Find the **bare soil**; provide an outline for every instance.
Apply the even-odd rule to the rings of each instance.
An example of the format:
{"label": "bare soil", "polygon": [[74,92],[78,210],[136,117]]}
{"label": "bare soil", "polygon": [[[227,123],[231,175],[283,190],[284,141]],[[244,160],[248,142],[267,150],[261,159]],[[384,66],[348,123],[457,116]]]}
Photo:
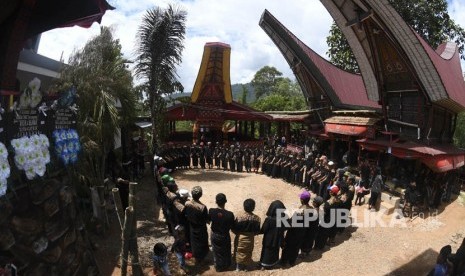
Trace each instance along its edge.
{"label": "bare soil", "polygon": [[[310,256],[299,260],[295,266],[290,268],[278,268],[264,272],[255,267],[252,271],[236,273],[232,268],[228,272],[217,273],[214,268],[211,253],[205,266],[192,269],[191,274],[214,275],[302,275],[306,273],[317,275],[425,275],[434,265],[438,252],[443,245],[451,244],[454,253],[465,236],[465,208],[459,200],[455,200],[437,213],[426,214],[426,218],[417,217],[412,220],[405,218],[396,218],[399,214],[379,215],[377,224],[373,227],[364,227],[350,226],[341,234],[336,237],[336,243],[323,251],[312,251]],[[214,207],[215,195],[220,192],[225,193],[228,200],[226,208],[234,212],[240,212],[244,199],[253,198],[256,202],[256,214],[264,220],[267,208],[272,201],[278,199],[282,201],[287,208],[297,208],[299,205],[298,194],[302,190],[279,179],[272,179],[261,174],[224,172],[220,170],[208,170],[194,169],[192,170],[178,171],[173,175],[180,188],[190,189],[198,185],[203,188],[203,196],[200,200],[209,207]],[[137,216],[139,257],[145,275],[152,275],[151,252],[155,242],[163,242],[170,247],[174,239],[168,235],[161,210],[156,203],[156,190],[151,177],[147,176],[141,180],[137,196]],[[96,256],[102,275],[120,275],[119,262],[118,258],[121,246],[119,224],[114,211],[109,211],[111,227],[104,235],[93,238],[99,245]],[[362,223],[369,215],[376,216],[377,212],[367,212],[366,205],[352,207],[352,216]],[[253,260],[258,262],[260,255],[262,237],[258,236],[255,241]],[[170,262],[173,275],[185,275],[178,267],[175,256],[170,256]],[[390,222],[394,222],[394,227],[388,227]]]}

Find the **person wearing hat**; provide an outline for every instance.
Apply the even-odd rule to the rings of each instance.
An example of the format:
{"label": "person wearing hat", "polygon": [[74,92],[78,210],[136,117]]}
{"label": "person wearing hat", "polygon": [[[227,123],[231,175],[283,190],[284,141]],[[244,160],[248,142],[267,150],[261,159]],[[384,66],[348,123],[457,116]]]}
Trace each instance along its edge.
{"label": "person wearing hat", "polygon": [[216,194],[216,200],[217,208],[210,208],[209,213],[210,218],[211,222],[211,243],[214,255],[214,265],[217,272],[224,271],[228,269],[231,264],[231,246],[230,231],[234,224],[234,214],[224,208],[227,201],[226,196],[222,193]]}
{"label": "person wearing hat", "polygon": [[308,227],[305,228],[305,231],[302,244],[301,245],[301,249],[302,257],[308,256],[313,248],[315,239],[318,229],[319,222],[318,217],[318,209],[321,204],[322,203],[318,203],[319,198],[323,199],[320,197],[316,197],[313,201],[313,206],[309,205],[310,200],[312,195],[305,189],[300,195],[301,204],[302,204],[301,208],[307,212],[312,213],[306,216],[314,218],[309,222]]}
{"label": "person wearing hat", "polygon": [[292,225],[287,230],[284,241],[284,245],[280,262],[282,266],[290,265],[291,267],[294,266],[296,261],[306,233],[307,228],[304,222],[304,213],[309,211],[310,207],[308,203],[309,203],[311,195],[307,190],[303,190],[300,194],[299,197],[301,205],[297,211],[292,215],[297,217],[298,219],[291,218],[290,221],[298,221],[304,224],[304,227],[297,225]]}
{"label": "person wearing hat", "polygon": [[284,239],[285,226],[278,227],[277,220],[278,212],[285,210],[284,204],[279,200],[274,200],[270,205],[266,214],[265,220],[260,231],[260,234],[263,234],[262,247],[260,261],[260,266],[264,269],[270,269],[276,265],[279,261],[279,253],[282,242]]}
{"label": "person wearing hat", "polygon": [[207,224],[210,223],[207,207],[199,200],[203,194],[201,186],[196,186],[191,189],[192,200],[186,202],[184,211],[190,227],[190,238],[193,256],[196,260],[196,264],[200,264],[204,259],[209,252]]}
{"label": "person wearing hat", "polygon": [[242,213],[235,218],[233,229],[232,229],[235,234],[234,247],[234,258],[236,262],[236,271],[245,270],[252,262],[252,255],[254,247],[254,237],[260,233],[260,227],[261,219],[256,215],[253,212],[255,208],[255,201],[249,198],[245,200],[243,204],[244,210]]}

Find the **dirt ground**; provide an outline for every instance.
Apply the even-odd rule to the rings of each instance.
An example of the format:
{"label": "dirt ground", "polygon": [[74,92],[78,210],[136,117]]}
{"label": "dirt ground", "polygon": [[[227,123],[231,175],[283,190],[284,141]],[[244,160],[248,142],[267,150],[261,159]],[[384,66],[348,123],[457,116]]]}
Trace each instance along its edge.
{"label": "dirt ground", "polygon": [[[379,215],[378,222],[374,227],[350,226],[341,234],[336,237],[336,243],[323,251],[312,251],[310,256],[299,260],[295,266],[290,268],[278,268],[267,271],[261,271],[256,268],[250,271],[237,273],[233,270],[219,273],[214,270],[210,252],[208,265],[192,270],[192,274],[213,275],[299,275],[306,273],[325,275],[425,275],[434,265],[438,252],[443,245],[451,244],[454,253],[465,236],[465,208],[460,197],[436,214],[432,214],[425,219],[418,217],[412,220],[405,218],[396,218],[399,214]],[[220,192],[225,193],[228,200],[226,208],[234,212],[242,211],[242,202],[247,198],[254,198],[256,202],[255,213],[261,217],[263,222],[267,208],[272,201],[278,199],[282,201],[287,208],[297,208],[299,204],[298,195],[301,189],[278,179],[272,179],[263,175],[251,173],[234,173],[217,170],[197,170],[177,171],[173,175],[180,188],[190,189],[197,184],[203,188],[203,196],[200,200],[209,207],[214,207],[215,195]],[[138,189],[137,214],[139,257],[145,275],[151,275],[151,252],[155,242],[163,242],[170,247],[174,239],[168,236],[161,211],[155,202],[156,192],[151,177],[147,176],[140,183]],[[95,254],[102,275],[120,275],[118,256],[120,252],[120,238],[121,232],[114,212],[110,212],[111,228],[103,236],[93,237],[99,247]],[[352,207],[352,215],[359,223],[368,222],[367,217],[378,215],[374,212],[368,212],[366,205]],[[261,248],[261,236],[257,236],[255,243],[253,260],[258,262]],[[176,258],[171,255],[170,260],[173,275],[184,275],[178,268]],[[390,222],[395,224],[389,228]]]}

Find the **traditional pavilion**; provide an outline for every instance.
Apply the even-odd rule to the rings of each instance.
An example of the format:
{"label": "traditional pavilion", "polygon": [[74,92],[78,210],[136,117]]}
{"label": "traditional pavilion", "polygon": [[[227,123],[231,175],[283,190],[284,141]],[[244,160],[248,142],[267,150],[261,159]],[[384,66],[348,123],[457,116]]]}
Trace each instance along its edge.
{"label": "traditional pavilion", "polygon": [[385,138],[359,140],[360,144],[367,149],[382,151],[406,159],[417,159],[434,171],[442,172],[464,166],[464,152],[454,147],[452,141],[458,113],[465,111],[465,84],[460,64],[460,59],[457,45],[451,42],[443,43],[435,51],[400,16],[387,0],[321,0],[346,37],[359,65],[365,86],[367,95],[370,100],[382,102]]}
{"label": "traditional pavilion", "polygon": [[175,121],[193,121],[193,141],[197,143],[202,136],[207,140],[217,142],[228,139],[228,131],[230,128],[225,123],[229,121],[233,127],[236,138],[249,139],[254,139],[256,121],[260,122],[260,137],[264,132],[264,122],[272,121],[272,117],[233,100],[231,89],[230,76],[230,60],[231,48],[228,44],[217,42],[205,43],[201,64],[189,103],[180,103],[168,108],[165,114],[165,120],[169,122],[170,132],[175,132]]}
{"label": "traditional pavilion", "polygon": [[331,140],[331,157],[333,153],[335,140],[349,142],[348,149],[354,140],[366,137],[375,137],[377,124],[380,120],[381,106],[375,101],[368,99],[362,78],[360,75],[347,72],[335,66],[320,56],[300,40],[272,15],[269,11],[265,10],[259,24],[278,47],[293,71],[307,100],[311,116],[309,124],[314,127],[308,133],[315,135],[322,139]]}

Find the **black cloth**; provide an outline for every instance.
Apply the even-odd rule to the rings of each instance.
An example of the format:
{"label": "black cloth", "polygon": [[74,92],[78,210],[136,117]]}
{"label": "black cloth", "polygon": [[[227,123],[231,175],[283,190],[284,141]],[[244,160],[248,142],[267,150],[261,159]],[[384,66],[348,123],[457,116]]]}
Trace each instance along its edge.
{"label": "black cloth", "polygon": [[185,213],[190,225],[190,238],[192,251],[193,255],[197,260],[201,260],[205,258],[209,251],[208,242],[208,234],[206,225],[209,221],[208,212],[206,206],[199,202],[194,200],[187,202],[185,206]]}
{"label": "black cloth", "polygon": [[209,210],[209,214],[211,222],[211,240],[212,248],[214,253],[215,267],[218,270],[223,270],[228,268],[231,264],[231,246],[230,231],[234,224],[234,214],[231,212],[224,209],[218,208],[212,208]]}
{"label": "black cloth", "polygon": [[[302,242],[306,232],[306,228],[302,227],[293,227],[292,226],[287,230],[286,235],[284,239],[284,245],[281,258],[281,264],[285,264],[289,263],[292,267],[294,265],[298,256],[299,251],[302,245]],[[303,223],[303,212],[299,213],[295,213],[294,216],[300,216],[300,222]],[[292,221],[292,217],[290,220]]]}
{"label": "black cloth", "polygon": [[262,248],[260,260],[260,264],[263,266],[270,267],[276,264],[279,260],[279,253],[280,247],[284,238],[284,227],[277,227],[277,222],[276,218],[277,214],[277,209],[285,209],[284,205],[281,201],[277,200],[272,202],[268,209],[267,216],[262,226],[260,233],[264,235],[262,242]]}
{"label": "black cloth", "polygon": [[319,221],[318,216],[318,210],[315,209],[310,207],[310,208],[305,211],[312,212],[314,212],[315,219],[309,222],[309,226],[305,228],[304,233],[303,239],[301,247],[301,251],[304,253],[310,253],[313,248],[315,240],[318,230]]}

